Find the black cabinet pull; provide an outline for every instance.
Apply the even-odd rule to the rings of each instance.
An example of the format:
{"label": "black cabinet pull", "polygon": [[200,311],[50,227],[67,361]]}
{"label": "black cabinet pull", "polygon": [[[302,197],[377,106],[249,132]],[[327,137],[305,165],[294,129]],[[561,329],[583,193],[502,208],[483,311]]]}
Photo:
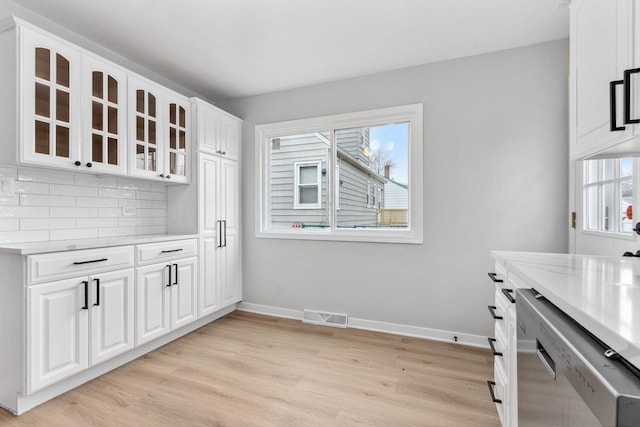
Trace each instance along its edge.
{"label": "black cabinet pull", "polygon": [[175,285],[178,285],[178,265],[179,264],[175,263],[173,265],[175,268],[175,272],[174,283],[171,284]]}
{"label": "black cabinet pull", "polygon": [[624,70],[624,110],[624,124],[635,124],[640,123],[640,118],[631,118],[631,98],[632,94],[631,85],[631,75],[635,74],[640,73],[640,68]]}
{"label": "black cabinet pull", "polygon": [[227,247],[227,222],[226,220],[222,220],[222,221],[224,225],[224,230],[223,234],[224,238],[224,247]]}
{"label": "black cabinet pull", "polygon": [[491,398],[494,403],[498,403],[502,404],[502,400],[495,397],[494,388],[496,384],[494,381],[489,381],[491,380],[487,381],[488,386]]}
{"label": "black cabinet pull", "polygon": [[82,282],[84,285],[84,306],[81,307],[82,309],[87,310],[89,309],[88,302],[88,288],[89,282],[87,281],[82,281]]}
{"label": "black cabinet pull", "polygon": [[221,220],[217,220],[218,232],[218,243],[217,247],[219,248],[223,247],[222,244],[222,222]]}
{"label": "black cabinet pull", "polygon": [[167,283],[166,287],[170,287],[172,284],[172,268],[170,264],[169,264],[164,267],[169,269],[169,276],[168,285]]}
{"label": "black cabinet pull", "polygon": [[617,126],[616,99],[616,87],[624,84],[624,80],[610,81],[610,131],[620,131],[625,130],[625,126]]}
{"label": "black cabinet pull", "polygon": [[104,258],[100,259],[97,259],[93,260],[83,261],[77,262],[77,261],[72,264],[76,265],[79,265],[86,264],[90,263],[103,262],[108,260],[108,258]]}
{"label": "black cabinet pull", "polygon": [[497,274],[492,272],[489,272],[488,275],[493,282],[496,283],[503,283],[503,280],[497,278]]}
{"label": "black cabinet pull", "polygon": [[498,320],[502,320],[503,318],[503,317],[498,315],[495,313],[496,307],[497,306],[493,306],[489,305],[488,308],[491,315],[493,319]]}
{"label": "black cabinet pull", "polygon": [[99,306],[100,304],[100,279],[98,278],[96,278],[92,280],[94,280],[96,285],[96,303],[92,304],[95,306]]}
{"label": "black cabinet pull", "polygon": [[494,343],[498,341],[494,338],[489,337],[488,340],[489,345],[492,352],[494,356],[503,356],[503,353],[501,352],[496,351],[494,344]]}
{"label": "black cabinet pull", "polygon": [[505,288],[501,290],[503,291],[502,292],[511,303],[515,303],[516,301],[512,294],[514,290]]}
{"label": "black cabinet pull", "polygon": [[178,248],[180,249],[166,250],[162,250],[161,253],[167,253],[178,252],[183,250],[183,248]]}

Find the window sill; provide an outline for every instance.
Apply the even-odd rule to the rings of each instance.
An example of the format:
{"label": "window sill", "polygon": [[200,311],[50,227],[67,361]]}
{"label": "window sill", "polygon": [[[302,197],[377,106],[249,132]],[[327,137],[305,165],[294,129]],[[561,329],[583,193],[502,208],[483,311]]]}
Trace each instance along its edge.
{"label": "window sill", "polygon": [[289,232],[280,230],[264,231],[260,231],[256,232],[256,238],[284,239],[297,240],[324,241],[359,242],[380,243],[419,244],[423,244],[423,234],[415,230],[406,230],[402,231],[392,230],[378,230],[365,232],[361,230],[357,231],[347,230],[299,230]]}

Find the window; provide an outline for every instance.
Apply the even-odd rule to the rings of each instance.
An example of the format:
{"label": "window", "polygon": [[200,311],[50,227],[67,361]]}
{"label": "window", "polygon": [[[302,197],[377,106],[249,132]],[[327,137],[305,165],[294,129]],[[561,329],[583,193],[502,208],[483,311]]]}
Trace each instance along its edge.
{"label": "window", "polygon": [[633,219],[633,201],[634,195],[633,180],[634,158],[622,158],[620,159],[609,159],[589,160],[583,161],[584,213],[583,229],[589,231],[625,235],[632,235]]}
{"label": "window", "polygon": [[317,209],[321,208],[320,187],[321,161],[310,163],[294,163],[295,173],[295,194],[294,209]]}
{"label": "window", "polygon": [[322,117],[256,126],[256,164],[258,172],[257,237],[384,242],[422,243],[422,104],[369,111]]}

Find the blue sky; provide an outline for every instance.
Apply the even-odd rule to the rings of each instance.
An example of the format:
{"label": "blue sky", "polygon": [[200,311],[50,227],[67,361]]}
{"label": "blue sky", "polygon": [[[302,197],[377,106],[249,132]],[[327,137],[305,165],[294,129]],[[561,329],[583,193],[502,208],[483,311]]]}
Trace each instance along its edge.
{"label": "blue sky", "polygon": [[388,158],[392,159],[395,164],[392,168],[389,176],[395,181],[406,184],[408,183],[408,149],[409,127],[407,122],[402,124],[398,124],[375,127],[370,128],[370,147],[372,151],[379,149],[387,154]]}

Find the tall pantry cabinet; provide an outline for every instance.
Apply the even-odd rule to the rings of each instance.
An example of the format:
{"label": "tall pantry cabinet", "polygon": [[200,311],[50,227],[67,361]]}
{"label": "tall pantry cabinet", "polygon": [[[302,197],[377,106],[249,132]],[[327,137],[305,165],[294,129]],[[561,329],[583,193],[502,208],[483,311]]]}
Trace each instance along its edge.
{"label": "tall pantry cabinet", "polygon": [[191,104],[194,138],[193,176],[198,178],[188,187],[168,187],[168,196],[172,201],[169,207],[169,233],[192,233],[197,230],[199,237],[199,297],[198,316],[202,317],[239,302],[242,298],[241,230],[240,201],[240,154],[242,121],[235,117],[197,98],[193,98]]}

